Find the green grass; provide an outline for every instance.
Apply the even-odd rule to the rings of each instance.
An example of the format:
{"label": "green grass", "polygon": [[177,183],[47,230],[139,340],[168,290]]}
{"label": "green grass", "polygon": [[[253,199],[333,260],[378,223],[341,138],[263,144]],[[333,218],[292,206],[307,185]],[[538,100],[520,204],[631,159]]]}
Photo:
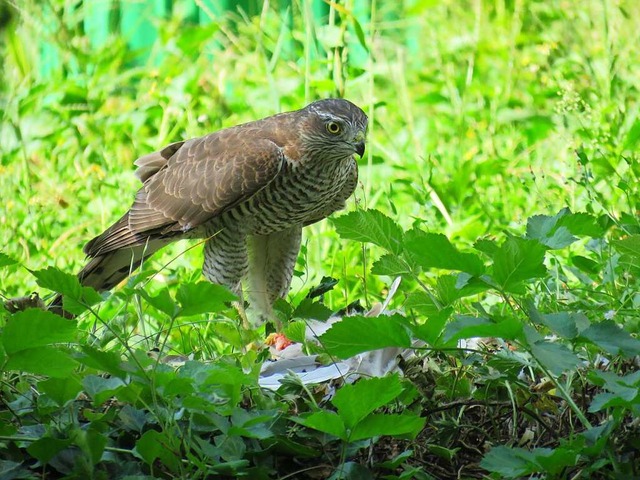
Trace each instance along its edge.
{"label": "green grass", "polygon": [[[177,14],[159,23],[161,33],[146,65],[137,65],[123,38],[114,37],[107,47],[92,49],[78,26],[85,12],[72,1],[54,1],[46,19],[38,2],[23,2],[1,34],[2,74],[0,85],[0,250],[18,263],[1,266],[0,291],[5,298],[67,288],[91,309],[63,334],[39,313],[3,314],[1,440],[8,453],[0,455],[3,467],[87,477],[145,474],[194,478],[218,475],[281,478],[309,467],[329,476],[356,478],[365,469],[394,478],[450,478],[461,468],[465,475],[525,476],[539,472],[551,478],[619,478],[640,474],[632,415],[638,415],[637,336],[640,329],[638,281],[640,95],[637,85],[640,12],[633,1],[443,1],[374,2],[369,16],[359,10],[356,25],[351,2],[331,13],[328,25],[313,20],[306,1],[292,2],[292,32],[282,26],[283,11],[266,3],[258,16],[235,13],[208,26],[189,25]],[[101,303],[58,271],[43,280],[42,270],[53,266],[71,275],[83,267],[82,246],[127,211],[137,187],[132,161],[171,142],[305,105],[313,99],[341,95],[360,105],[371,117],[367,153],[360,166],[360,184],[347,210],[360,212],[361,231],[353,233],[345,220],[326,221],[308,228],[288,303],[278,306],[288,321],[305,317],[302,299],[326,275],[340,281],[322,300],[334,312],[357,300],[367,307],[382,299],[396,272],[404,279],[391,307],[403,311],[409,337],[427,342],[417,362],[405,366],[405,382],[387,376],[382,387],[398,393],[360,416],[322,398],[322,392],[290,385],[277,395],[257,391],[256,374],[265,352],[245,351],[234,312],[214,303],[200,290],[201,249],[183,241],[155,256],[137,276]],[[426,418],[426,428],[397,434],[387,428],[387,416],[396,414]],[[457,349],[458,338],[498,336],[497,353]],[[196,358],[178,371],[145,355],[151,348]],[[336,416],[346,425],[375,424],[364,441],[328,427]],[[43,76],[39,39],[58,52],[59,66]],[[327,337],[329,353],[343,357],[349,338]],[[29,324],[41,326],[41,343],[19,344]],[[373,327],[363,342],[374,347],[382,334]],[[179,309],[204,304],[198,315],[181,314]],[[363,381],[345,396],[368,391]],[[379,221],[394,234],[378,237]],[[447,249],[434,233],[443,233],[453,247]],[[612,362],[596,369],[598,354]],[[63,466],[70,458],[79,465],[75,470]]]}

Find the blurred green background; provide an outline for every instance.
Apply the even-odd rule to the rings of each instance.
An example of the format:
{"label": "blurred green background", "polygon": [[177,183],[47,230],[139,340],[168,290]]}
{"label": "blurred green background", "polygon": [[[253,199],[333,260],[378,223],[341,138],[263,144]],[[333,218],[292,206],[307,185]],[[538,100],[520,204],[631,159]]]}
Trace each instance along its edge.
{"label": "blurred green background", "polygon": [[[0,248],[32,270],[52,265],[74,272],[83,266],[82,246],[127,210],[139,185],[133,175],[133,160],[169,143],[286,110],[296,109],[317,98],[343,96],[360,105],[371,116],[367,155],[361,162],[361,183],[348,209],[374,207],[383,210],[406,228],[417,222],[430,230],[445,233],[458,244],[523,228],[526,217],[538,213],[553,214],[563,207],[597,213],[638,212],[638,101],[640,12],[634,0],[514,0],[294,1],[64,0],[1,2],[0,153]],[[337,309],[358,297],[369,303],[382,296],[387,279],[372,278],[366,273],[377,253],[337,238],[329,221],[308,228],[291,296],[301,296],[325,274],[341,279],[327,301]],[[163,272],[162,283],[200,276],[201,250],[182,242],[153,258],[156,269],[178,256]],[[25,295],[37,288],[34,279],[21,267],[11,267],[9,276],[0,279],[0,290],[6,295]]]}

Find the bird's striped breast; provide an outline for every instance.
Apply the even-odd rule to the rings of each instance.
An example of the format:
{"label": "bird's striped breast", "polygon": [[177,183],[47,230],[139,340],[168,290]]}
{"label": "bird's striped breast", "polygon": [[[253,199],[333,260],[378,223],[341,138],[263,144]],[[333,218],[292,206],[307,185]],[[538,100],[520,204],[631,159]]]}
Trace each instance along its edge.
{"label": "bird's striped breast", "polygon": [[[349,188],[352,183],[354,189],[357,167],[353,157],[348,157],[341,161],[333,162],[327,167],[327,162],[316,163],[313,168],[298,167],[286,162],[280,173],[270,184],[247,201],[226,212],[221,220],[228,226],[232,224],[234,228],[240,227],[248,234],[266,235],[292,227],[315,221],[342,207],[343,203],[353,190]],[[313,163],[302,161],[302,165]]]}

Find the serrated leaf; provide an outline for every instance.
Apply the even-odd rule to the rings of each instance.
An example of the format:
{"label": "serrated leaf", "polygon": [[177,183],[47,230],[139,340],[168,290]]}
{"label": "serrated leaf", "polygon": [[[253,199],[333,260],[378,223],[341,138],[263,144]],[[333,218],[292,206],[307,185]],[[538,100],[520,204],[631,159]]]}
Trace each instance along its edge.
{"label": "serrated leaf", "polygon": [[353,429],[355,425],[376,409],[387,404],[396,398],[402,393],[403,389],[402,383],[398,375],[390,375],[390,376],[378,378],[365,378],[354,384],[349,384],[345,385],[337,391],[332,401],[333,405],[336,406],[339,415],[347,429]]}
{"label": "serrated leaf", "polygon": [[366,417],[354,427],[349,436],[349,440],[353,442],[382,435],[408,437],[414,439],[424,427],[426,419],[414,414],[407,412],[399,414],[372,414]]}
{"label": "serrated leaf", "polygon": [[212,312],[218,312],[227,308],[226,303],[238,299],[227,288],[208,282],[202,281],[195,283],[185,283],[181,284],[176,295],[176,299],[179,303],[181,307],[177,316],[186,316],[195,315]]}
{"label": "serrated leaf", "polygon": [[135,289],[136,293],[143,297],[151,306],[171,317],[175,315],[178,310],[178,306],[172,298],[167,289],[162,289],[154,296],[151,295],[143,289]]}
{"label": "serrated leaf", "polygon": [[640,259],[640,233],[635,235],[631,235],[623,239],[618,240],[614,240],[611,242],[618,252],[629,256],[635,259]]}
{"label": "serrated leaf", "polygon": [[320,302],[315,302],[310,298],[304,298],[294,311],[292,316],[293,318],[312,319],[322,321],[326,321],[333,313],[330,309]]}
{"label": "serrated leaf", "polygon": [[486,254],[491,257],[498,251],[499,247],[496,241],[491,239],[483,238],[476,241],[473,246],[475,249]]}
{"label": "serrated leaf", "polygon": [[372,243],[381,247],[397,255],[402,251],[403,231],[393,220],[377,210],[360,210],[332,219],[337,232],[341,238],[363,242]]}
{"label": "serrated leaf", "polygon": [[70,354],[52,346],[41,346],[41,347],[17,351],[13,355],[9,356],[5,366],[6,370],[13,370],[26,372],[58,378],[65,378],[72,374],[77,364]]}
{"label": "serrated leaf", "polygon": [[580,359],[564,345],[541,340],[530,344],[531,353],[540,364],[556,375],[560,375],[567,370],[571,370],[582,363]]}
{"label": "serrated leaf", "polygon": [[63,306],[65,310],[76,315],[84,312],[86,308],[103,300],[98,292],[90,287],[82,286],[77,276],[60,270],[53,267],[30,272],[36,277],[37,284],[42,287],[54,291],[63,295]]}
{"label": "serrated leaf", "polygon": [[328,353],[344,359],[366,351],[389,347],[411,347],[411,340],[407,328],[408,320],[397,313],[392,316],[381,316],[373,318],[360,316],[344,317],[341,321],[336,323],[325,333],[319,337],[319,342]]}
{"label": "serrated leaf", "polygon": [[410,273],[412,271],[407,264],[395,254],[386,254],[374,262],[370,272],[375,275],[402,276]]}
{"label": "serrated leaf", "polygon": [[78,358],[79,362],[87,366],[110,374],[114,376],[123,378],[128,374],[122,366],[122,360],[116,351],[104,351],[88,345],[81,345],[81,350],[84,355]]}
{"label": "serrated leaf", "polygon": [[407,235],[405,246],[407,253],[415,263],[425,269],[436,268],[461,271],[466,272],[475,276],[481,275],[485,269],[483,262],[476,254],[470,253],[461,253],[450,243],[446,236],[442,234],[429,233],[416,230],[412,230]]}
{"label": "serrated leaf", "polygon": [[622,355],[626,357],[631,357],[640,354],[640,340],[633,337],[619,326],[613,320],[606,320],[590,326],[581,332],[580,336],[588,340],[602,348],[608,353],[615,355]]}
{"label": "serrated leaf", "polygon": [[0,268],[3,267],[14,265],[18,263],[18,261],[7,255],[2,252],[0,252]]}
{"label": "serrated leaf", "polygon": [[20,351],[57,343],[69,343],[75,340],[77,330],[75,322],[61,317],[50,312],[37,309],[29,309],[12,315],[3,330],[2,341],[6,353],[10,355]]}
{"label": "serrated leaf", "polygon": [[171,470],[175,472],[179,470],[180,466],[180,462],[174,452],[179,451],[176,444],[177,438],[164,432],[158,432],[154,430],[149,430],[143,434],[141,438],[136,443],[134,453],[145,461],[148,465],[153,465],[156,460],[159,460]]}
{"label": "serrated leaf", "polygon": [[48,437],[43,437],[30,444],[26,449],[28,453],[41,462],[45,464],[49,462],[53,457],[73,443],[70,439],[60,439]]}
{"label": "serrated leaf", "polygon": [[444,342],[450,342],[456,340],[478,337],[495,337],[507,340],[517,339],[522,336],[522,324],[515,318],[509,317],[497,322],[489,318],[479,317],[475,317],[464,315],[456,315],[453,321],[446,325],[444,336]]}
{"label": "serrated leaf", "polygon": [[67,377],[65,378],[52,378],[38,382],[38,389],[47,395],[52,399],[60,406],[64,406],[66,403],[75,399],[78,393],[82,390],[82,386],[76,378],[72,377]]}
{"label": "serrated leaf", "polygon": [[535,278],[539,278],[545,275],[546,269],[543,263],[545,255],[545,247],[536,240],[529,240],[513,237],[507,240],[494,254],[493,275],[493,279],[504,291],[514,293],[524,293],[524,282]]}
{"label": "serrated leaf", "polygon": [[489,452],[485,454],[480,464],[481,467],[491,472],[496,473],[506,478],[517,478],[536,471],[536,466],[530,453],[522,449],[515,449],[502,446],[498,446],[492,448]]}
{"label": "serrated leaf", "polygon": [[322,411],[315,412],[306,417],[298,418],[294,418],[294,421],[310,428],[333,435],[347,442],[347,435],[344,423],[337,413],[329,411],[321,410]]}
{"label": "serrated leaf", "polygon": [[404,304],[404,308],[414,310],[421,315],[427,317],[437,314],[440,310],[440,308],[436,301],[432,296],[421,290],[409,294]]}
{"label": "serrated leaf", "polygon": [[81,298],[82,291],[82,287],[76,275],[64,272],[54,267],[48,267],[44,269],[30,272],[36,277],[36,281],[39,286],[78,300]]}

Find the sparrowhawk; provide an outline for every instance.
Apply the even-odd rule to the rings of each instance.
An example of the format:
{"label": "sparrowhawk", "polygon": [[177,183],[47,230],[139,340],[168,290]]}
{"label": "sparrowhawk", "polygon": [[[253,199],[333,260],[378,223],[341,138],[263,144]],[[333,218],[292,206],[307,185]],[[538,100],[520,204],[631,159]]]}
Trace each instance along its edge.
{"label": "sparrowhawk", "polygon": [[[203,274],[210,281],[224,286],[241,295],[243,280],[252,305],[267,317],[274,301],[288,293],[296,260],[300,249],[302,227],[317,222],[345,206],[345,201],[355,191],[359,171],[353,154],[363,157],[368,122],[366,114],[358,107],[345,99],[326,99],[314,102],[300,110],[284,113],[218,131],[205,136],[175,143],[135,160],[136,174],[143,184],[136,194],[132,207],[114,224],[83,248],[90,260],[79,274],[81,283],[101,291],[110,289],[124,279],[148,257],[168,243],[184,238],[205,238]],[[62,302],[59,297],[51,304],[60,311]]]}

